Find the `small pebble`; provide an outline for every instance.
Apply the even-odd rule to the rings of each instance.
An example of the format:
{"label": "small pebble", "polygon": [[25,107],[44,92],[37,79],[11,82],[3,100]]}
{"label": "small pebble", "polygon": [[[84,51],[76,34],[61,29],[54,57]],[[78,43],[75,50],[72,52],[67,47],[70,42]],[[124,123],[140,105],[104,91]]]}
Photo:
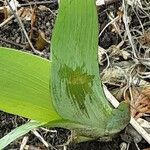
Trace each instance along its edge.
{"label": "small pebble", "polygon": [[127,150],[127,143],[123,142],[120,144],[120,150]]}

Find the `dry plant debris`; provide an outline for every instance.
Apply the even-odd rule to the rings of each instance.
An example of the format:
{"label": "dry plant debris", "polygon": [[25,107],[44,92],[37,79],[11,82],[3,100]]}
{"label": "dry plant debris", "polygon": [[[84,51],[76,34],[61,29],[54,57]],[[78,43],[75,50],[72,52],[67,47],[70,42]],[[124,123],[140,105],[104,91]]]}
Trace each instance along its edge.
{"label": "dry plant debris", "polygon": [[141,43],[142,45],[150,48],[150,28],[149,30],[144,32],[144,34],[140,37],[139,38],[140,45]]}
{"label": "dry plant debris", "polygon": [[[10,40],[6,40],[0,36],[0,38],[2,41],[12,45],[15,47],[19,47],[25,49],[32,49],[33,53],[43,56],[49,51],[48,47],[49,41],[51,37],[51,27],[53,27],[54,21],[56,16],[55,12],[57,7],[56,2],[51,2],[55,7],[53,9],[55,10],[52,10],[46,6],[44,6],[41,4],[49,5],[49,1],[47,2],[43,1],[35,3],[28,3],[27,5],[21,4],[17,1],[12,0],[9,4],[8,1],[7,1],[0,6],[0,14],[1,14],[3,18],[0,23],[0,28],[2,29],[2,33],[6,32],[5,29],[10,28],[8,27],[13,28],[9,25],[16,23],[17,23],[18,28],[18,32],[20,30],[22,35],[18,37],[17,35],[16,41]],[[39,26],[39,23],[43,23],[38,19],[41,19],[40,14],[44,15],[44,13],[50,16],[48,22],[46,22],[46,27],[42,25],[43,26]],[[45,28],[49,28],[50,27],[49,32],[48,29],[45,33]],[[40,39],[41,43],[39,45],[38,43]],[[46,52],[45,50],[46,46],[47,48]],[[44,52],[40,52],[43,51],[44,49]]]}
{"label": "dry plant debris", "polygon": [[142,90],[143,89],[138,90],[140,89],[136,89],[132,90],[132,94],[133,100],[131,103],[131,115],[136,119],[137,119],[145,115],[146,115],[150,114],[150,87],[147,88]]}
{"label": "dry plant debris", "polygon": [[[102,67],[101,74],[104,82],[112,93],[116,96],[119,101],[126,100],[130,101],[131,107],[131,114],[145,130],[145,123],[149,125],[150,121],[149,122],[150,106],[150,88],[147,86],[150,85],[150,14],[150,4],[149,0],[109,0],[101,1],[97,0],[97,4],[98,12],[100,25],[99,38],[99,51],[98,49],[100,69]],[[20,1],[16,1],[17,8],[11,5],[16,14],[12,13],[11,9],[6,2],[4,3],[0,1],[0,45],[24,49],[28,49],[28,53],[29,52],[35,53],[44,57],[48,58],[49,54],[49,42],[51,38],[51,30],[53,29],[54,23],[56,17],[58,5],[57,1],[33,1],[22,0]],[[28,144],[28,138],[24,138],[22,142],[22,147],[25,147],[25,149],[42,149],[41,147],[37,148],[38,146]],[[21,21],[22,25],[17,23],[18,17]],[[27,33],[26,37],[23,31],[23,27]],[[47,134],[43,133],[45,139]],[[49,16],[49,20],[44,16]],[[51,139],[56,136],[52,135]],[[48,142],[53,144],[54,141]],[[143,89],[143,85],[147,87]]]}
{"label": "dry plant debris", "polygon": [[[145,122],[149,125],[150,109],[150,102],[149,95],[150,91],[148,86],[150,86],[150,53],[149,45],[150,41],[150,36],[149,32],[150,26],[150,16],[149,18],[150,10],[150,2],[145,0],[143,1],[137,0],[133,1],[127,0],[123,0],[121,6],[115,11],[112,9],[107,9],[106,11],[107,17],[109,21],[100,31],[99,37],[102,41],[105,36],[106,32],[112,33],[112,34],[116,35],[116,41],[118,36],[119,40],[118,42],[107,47],[100,41],[100,46],[103,51],[100,53],[99,51],[99,60],[101,67],[103,67],[102,75],[102,79],[109,89],[113,94],[119,101],[126,100],[130,101],[131,107],[131,115],[138,121],[143,118]],[[147,129],[143,128],[141,130],[145,129],[144,133],[146,133]],[[147,133],[147,138],[148,136],[150,140],[150,135]],[[142,126],[143,127],[142,123],[138,123]],[[143,86],[145,87],[143,90]],[[131,119],[134,123],[133,119]]]}

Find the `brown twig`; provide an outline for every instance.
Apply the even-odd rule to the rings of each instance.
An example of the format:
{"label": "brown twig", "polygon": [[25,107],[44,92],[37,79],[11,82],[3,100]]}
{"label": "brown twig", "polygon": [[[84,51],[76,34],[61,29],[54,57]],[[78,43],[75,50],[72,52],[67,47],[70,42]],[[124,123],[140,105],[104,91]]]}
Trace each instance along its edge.
{"label": "brown twig", "polygon": [[28,35],[22,22],[20,18],[17,14],[16,11],[14,11],[10,4],[8,0],[6,0],[7,4],[9,7],[14,16],[17,20],[19,24],[20,25],[23,32],[29,44],[32,49],[32,50],[35,54],[42,55],[42,53],[35,49],[34,46],[33,46],[31,41],[30,40]]}
{"label": "brown twig", "polygon": [[0,37],[0,41],[13,45],[21,48],[22,50],[24,47],[24,45],[19,44],[9,40],[3,39],[5,38]]}
{"label": "brown twig", "polygon": [[7,24],[7,23],[13,19],[14,15],[11,16],[4,21],[0,24],[0,28]]}
{"label": "brown twig", "polygon": [[57,4],[58,3],[57,0],[53,1],[44,1],[36,2],[32,2],[24,4],[20,4],[20,7],[24,7],[34,5],[48,4]]}

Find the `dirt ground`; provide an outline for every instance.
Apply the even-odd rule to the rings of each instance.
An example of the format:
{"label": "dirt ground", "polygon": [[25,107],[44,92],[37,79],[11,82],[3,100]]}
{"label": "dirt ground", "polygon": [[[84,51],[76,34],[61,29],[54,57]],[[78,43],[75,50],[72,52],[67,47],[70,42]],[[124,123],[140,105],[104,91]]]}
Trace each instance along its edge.
{"label": "dirt ground", "polygon": [[[110,91],[119,99],[124,98],[120,93],[119,97],[116,93],[127,85],[128,82],[122,74],[116,75],[115,73],[119,70],[113,70],[115,75],[113,79],[108,75],[110,70],[108,69],[112,68],[114,69],[116,65],[125,71],[132,66],[130,65],[135,63],[132,54],[135,53],[131,50],[132,46],[128,38],[125,34],[127,29],[124,24],[123,19],[122,0],[115,0],[117,1],[110,4],[97,7],[99,23],[99,42],[100,50],[107,50],[100,52],[99,56],[99,60],[100,64],[101,74],[103,81]],[[134,150],[138,149],[142,150],[150,147],[146,141],[138,134],[136,132],[132,127],[129,127],[123,131],[116,136],[112,141],[106,142],[102,142],[94,141],[77,144],[71,142],[68,146],[64,146],[70,136],[71,132],[69,130],[57,128],[51,129],[47,132],[43,129],[38,129],[38,132],[43,136],[45,140],[54,147],[46,148],[44,145],[32,132],[26,135],[29,139],[28,140],[26,149],[35,150],[46,150],[48,149],[69,150]],[[33,46],[41,52],[41,56],[48,59],[50,54],[49,49],[49,41],[51,40],[52,32],[56,17],[57,17],[58,3],[56,0],[52,0],[49,4],[46,0],[36,0],[29,5],[28,0],[17,0],[21,5],[20,9],[27,9],[31,8],[31,10],[26,10],[26,13],[22,14],[20,17],[28,34]],[[129,6],[128,11],[130,21],[129,26],[131,30],[131,35],[138,50],[138,56],[143,57],[146,52],[147,52],[146,58],[150,57],[149,51],[148,53],[147,50],[150,46],[150,31],[149,33],[150,25],[150,3],[144,1],[142,5],[148,8],[144,12],[137,7],[133,7]],[[12,18],[9,22],[2,26],[0,26],[0,46],[14,48],[31,53],[35,54],[32,50],[27,41],[22,31],[21,27],[18,23],[16,18]],[[2,137],[18,126],[25,123],[27,119],[2,112],[0,112],[0,138]],[[22,141],[23,137],[7,146],[6,150],[19,150],[20,145]],[[41,47],[37,45],[37,39],[42,37],[40,35],[44,35],[43,42]],[[147,73],[150,69],[149,65],[141,63],[142,66]],[[0,12],[0,25],[4,21],[5,15]],[[143,78],[143,83],[149,85],[150,78]],[[29,20],[26,18],[28,14],[32,14]],[[140,113],[138,112],[134,112],[136,118]],[[5,6],[0,0],[0,7]],[[139,116],[147,120],[146,116]],[[135,88],[139,87],[141,86],[136,84]],[[143,29],[145,34],[141,34]],[[116,21],[112,20],[117,17]],[[109,61],[107,60],[107,56],[109,57]],[[124,146],[129,148],[125,149]],[[124,37],[124,43],[122,41]],[[133,134],[130,132],[134,132]]]}

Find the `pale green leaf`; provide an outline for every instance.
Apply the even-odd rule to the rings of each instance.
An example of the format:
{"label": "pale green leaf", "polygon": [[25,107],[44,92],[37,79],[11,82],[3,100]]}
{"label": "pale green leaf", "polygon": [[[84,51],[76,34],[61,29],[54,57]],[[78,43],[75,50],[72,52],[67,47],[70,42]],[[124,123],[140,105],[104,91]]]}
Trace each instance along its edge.
{"label": "pale green leaf", "polygon": [[29,54],[17,51],[13,49],[3,48],[1,46],[0,51],[0,110],[11,113],[26,117],[32,119],[40,121],[51,121],[55,120],[60,119],[59,115],[56,112],[52,104],[51,95],[49,89],[49,72],[50,74],[49,68],[50,64],[48,60]]}
{"label": "pale green leaf", "polygon": [[42,123],[34,121],[31,121],[27,123],[16,128],[9,133],[7,135],[0,139],[0,149],[3,149],[7,146],[12,142],[22,136],[28,133],[29,131],[34,129],[45,124],[46,123]]}

